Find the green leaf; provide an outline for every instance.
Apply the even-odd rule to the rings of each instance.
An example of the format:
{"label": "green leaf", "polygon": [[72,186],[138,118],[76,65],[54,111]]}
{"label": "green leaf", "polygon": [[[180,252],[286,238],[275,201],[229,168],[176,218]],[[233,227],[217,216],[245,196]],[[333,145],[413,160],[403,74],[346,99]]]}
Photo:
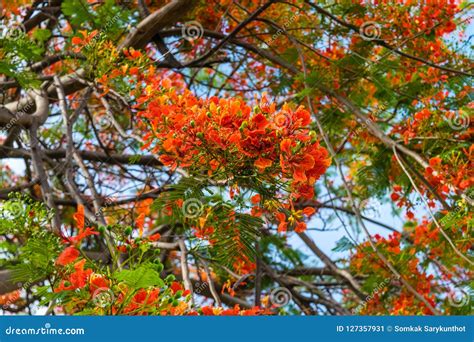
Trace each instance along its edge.
{"label": "green leaf", "polygon": [[290,48],[286,50],[280,55],[283,57],[283,58],[292,63],[295,63],[298,59],[298,50],[295,48]]}
{"label": "green leaf", "polygon": [[88,4],[83,0],[65,0],[61,6],[62,11],[65,15],[69,17],[71,24],[77,26],[81,26],[85,22],[94,18],[88,10]]}
{"label": "green leaf", "polygon": [[349,250],[355,247],[353,243],[345,236],[344,236],[336,242],[336,246],[332,249],[332,251],[339,252],[341,252]]}
{"label": "green leaf", "polygon": [[51,35],[51,31],[47,29],[36,29],[34,33],[34,38],[42,42],[46,41]]}
{"label": "green leaf", "polygon": [[123,270],[114,275],[116,280],[122,281],[128,285],[133,288],[145,288],[153,286],[161,287],[165,285],[163,281],[155,270],[145,265],[143,265],[138,268],[134,270]]}

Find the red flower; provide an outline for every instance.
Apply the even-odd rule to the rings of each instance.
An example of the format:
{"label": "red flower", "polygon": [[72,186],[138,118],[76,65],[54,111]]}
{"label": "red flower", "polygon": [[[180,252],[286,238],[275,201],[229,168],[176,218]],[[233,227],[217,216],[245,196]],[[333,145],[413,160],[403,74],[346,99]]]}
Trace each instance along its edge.
{"label": "red flower", "polygon": [[82,205],[78,205],[77,210],[77,211],[73,216],[73,217],[76,222],[76,224],[79,229],[83,229],[85,226],[84,210],[84,206]]}
{"label": "red flower", "polygon": [[79,244],[82,240],[88,236],[95,235],[99,235],[99,232],[94,231],[94,229],[89,227],[85,228],[87,229],[79,229],[79,233],[75,236],[67,238],[67,241],[72,244]]}
{"label": "red flower", "polygon": [[143,212],[139,214],[135,221],[135,225],[139,228],[139,235],[142,236],[143,234],[143,229],[145,221],[145,212],[144,214]]}
{"label": "red flower", "polygon": [[127,247],[124,245],[119,245],[121,246],[117,246],[117,250],[120,252],[125,254],[126,252],[127,254]]}
{"label": "red flower", "polygon": [[261,200],[261,196],[258,194],[254,195],[251,199],[251,202],[254,204],[256,204],[260,202]]}
{"label": "red flower", "polygon": [[278,231],[279,233],[286,232],[287,230],[288,224],[286,221],[286,216],[283,212],[279,212],[275,214],[276,219],[279,221]]}
{"label": "red flower", "polygon": [[61,254],[57,257],[56,264],[60,265],[65,266],[72,262],[76,260],[80,254],[80,253],[75,247],[71,246],[63,250]]}
{"label": "red flower", "polygon": [[99,289],[104,289],[109,288],[110,285],[108,280],[103,275],[95,273],[90,274],[89,283],[89,289],[91,294],[92,294]]}
{"label": "red flower", "polygon": [[85,258],[74,265],[74,272],[69,276],[67,280],[61,281],[60,286],[53,291],[56,292],[60,292],[69,290],[80,289],[86,286],[88,282],[89,277],[92,273],[91,269],[84,270],[84,265],[86,261]]}
{"label": "red flower", "polygon": [[307,207],[303,209],[303,213],[308,217],[312,216],[316,211],[315,208],[311,207]]}
{"label": "red flower", "polygon": [[314,197],[314,187],[311,185],[307,184],[303,184],[299,186],[298,186],[295,191],[296,193],[292,195],[296,198],[302,197],[308,199],[313,199]]}
{"label": "red flower", "polygon": [[284,152],[289,155],[291,152],[291,147],[293,143],[291,139],[284,139],[280,144],[280,149],[283,153]]}
{"label": "red flower", "polygon": [[305,231],[307,227],[305,222],[300,221],[300,222],[297,223],[295,227],[295,232],[297,233],[301,233]]}
{"label": "red flower", "polygon": [[212,307],[208,306],[205,306],[201,308],[201,310],[203,314],[203,315],[208,316],[214,316],[214,312]]}
{"label": "red flower", "polygon": [[77,45],[81,44],[83,41],[83,39],[79,37],[73,37],[72,40],[72,44]]}
{"label": "red flower", "polygon": [[434,157],[429,160],[429,162],[430,166],[434,167],[441,164],[442,161],[441,158],[437,157]]}
{"label": "red flower", "polygon": [[159,299],[159,292],[160,292],[159,288],[155,288],[151,289],[140,289],[134,296],[131,301],[124,310],[124,313],[139,314],[147,314],[146,308],[149,307],[157,306]]}
{"label": "red flower", "polygon": [[155,234],[154,234],[148,237],[148,240],[151,241],[156,241],[160,239],[161,238],[161,234],[157,233]]}
{"label": "red flower", "polygon": [[174,295],[175,294],[177,294],[175,293],[181,290],[183,290],[183,286],[178,282],[172,282],[172,285],[171,283],[170,288]]}

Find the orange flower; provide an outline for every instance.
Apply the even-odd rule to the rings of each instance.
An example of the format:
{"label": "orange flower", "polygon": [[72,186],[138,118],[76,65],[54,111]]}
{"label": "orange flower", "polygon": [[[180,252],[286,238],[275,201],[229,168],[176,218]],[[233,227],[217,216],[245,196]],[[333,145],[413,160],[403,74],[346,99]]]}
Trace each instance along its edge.
{"label": "orange flower", "polygon": [[254,163],[254,165],[258,168],[260,172],[264,171],[265,169],[271,166],[272,166],[273,163],[272,160],[259,157]]}
{"label": "orange flower", "polygon": [[284,152],[289,155],[291,152],[291,147],[293,143],[291,139],[284,139],[280,144],[280,149],[283,153]]}
{"label": "orange flower", "polygon": [[60,265],[65,266],[76,260],[79,257],[80,253],[75,247],[71,246],[72,247],[68,247],[65,249],[63,251],[59,256],[56,261],[56,264]]}
{"label": "orange flower", "polygon": [[160,239],[161,238],[161,234],[157,233],[155,234],[154,234],[148,237],[148,240],[151,241],[156,241]]}
{"label": "orange flower", "polygon": [[105,289],[109,288],[110,285],[108,280],[106,279],[104,275],[99,274],[95,273],[90,274],[89,283],[89,290],[91,294],[94,294],[94,292],[100,289]]}
{"label": "orange flower", "polygon": [[135,221],[135,225],[139,228],[139,236],[141,237],[143,234],[143,229],[145,221],[145,215],[144,213],[140,213],[136,219]]}
{"label": "orange flower", "polygon": [[177,294],[175,293],[181,290],[183,290],[183,286],[178,282],[174,281],[170,286],[170,288],[173,294]]}
{"label": "orange flower", "polygon": [[124,313],[135,314],[146,314],[148,308],[152,307],[157,306],[159,300],[159,296],[160,288],[154,288],[152,289],[140,289],[134,296],[131,301],[124,310]]}
{"label": "orange flower", "polygon": [[85,258],[74,265],[74,272],[68,277],[67,281],[65,280],[61,281],[60,286],[53,291],[55,292],[59,292],[71,290],[80,289],[86,286],[88,282],[89,277],[92,273],[91,269],[84,270],[84,265],[86,261]]}
{"label": "orange flower", "polygon": [[127,247],[124,245],[119,245],[121,246],[117,246],[117,250],[121,253],[125,253],[123,254],[127,253]]}
{"label": "orange flower", "polygon": [[313,215],[316,211],[315,208],[311,207],[307,207],[303,209],[303,214],[309,217]]}
{"label": "orange flower", "polygon": [[429,162],[430,166],[435,167],[438,165],[440,165],[442,161],[441,158],[437,157],[434,157],[429,160]]}
{"label": "orange flower", "polygon": [[286,221],[286,216],[283,212],[279,212],[275,214],[275,218],[279,221],[278,231],[279,233],[286,232],[287,230],[288,224]]}
{"label": "orange flower", "polygon": [[260,194],[258,194],[254,195],[251,199],[251,202],[254,204],[256,204],[260,202],[261,201],[261,197]]}
{"label": "orange flower", "polygon": [[79,37],[73,37],[72,40],[72,44],[77,45],[81,44],[83,41],[83,39]]}
{"label": "orange flower", "polygon": [[72,237],[66,238],[66,241],[70,243],[75,245],[79,244],[82,240],[88,236],[95,235],[99,235],[99,232],[94,231],[94,229],[90,227],[88,227],[84,229],[82,228],[80,228],[78,233],[77,235]]}
{"label": "orange flower", "polygon": [[79,204],[77,208],[77,212],[73,215],[73,217],[76,222],[77,227],[80,228],[84,228],[85,224],[84,211],[84,206],[80,204]]}
{"label": "orange flower", "polygon": [[305,231],[307,227],[305,222],[300,221],[300,222],[297,223],[294,230],[295,230],[296,233],[301,233]]}
{"label": "orange flower", "polygon": [[203,306],[205,307],[201,307],[201,312],[202,310],[203,315],[208,316],[214,316],[214,308],[209,306]]}

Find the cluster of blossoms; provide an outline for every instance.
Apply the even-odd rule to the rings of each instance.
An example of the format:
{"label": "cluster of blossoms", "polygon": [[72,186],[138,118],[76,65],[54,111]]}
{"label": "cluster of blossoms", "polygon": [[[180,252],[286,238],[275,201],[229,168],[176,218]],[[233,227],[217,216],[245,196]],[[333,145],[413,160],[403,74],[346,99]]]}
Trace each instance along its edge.
{"label": "cluster of blossoms", "polygon": [[295,195],[300,194],[307,198],[312,198],[313,194],[308,188],[322,175],[330,164],[327,150],[320,146],[315,133],[308,128],[311,121],[309,112],[302,107],[293,110],[287,104],[277,111],[274,103],[269,104],[265,96],[261,100],[253,109],[239,99],[221,99],[214,97],[207,100],[199,99],[187,90],[180,92],[170,84],[170,80],[160,80],[158,85],[148,85],[146,94],[139,99],[139,103],[148,102],[147,109],[138,114],[149,123],[151,130],[146,136],[148,143],[145,148],[153,144],[153,151],[160,154],[160,159],[164,165],[174,168],[179,167],[187,169],[196,174],[205,171],[210,177],[223,179],[236,178],[258,174],[265,179],[278,179],[289,183]]}
{"label": "cluster of blossoms", "polygon": [[91,268],[84,268],[87,262],[84,258],[79,261],[66,265],[62,271],[65,278],[53,292],[61,296],[61,310],[70,314],[79,312],[121,315],[181,315],[188,311],[189,291],[185,291],[179,282],[174,281],[164,286],[150,286],[139,288],[130,285],[126,282],[120,281],[105,274],[97,273]]}
{"label": "cluster of blossoms", "polygon": [[[169,79],[158,79],[150,76],[146,81],[147,86],[142,95],[138,98],[139,116],[150,131],[144,136],[147,141],[143,148],[150,148],[154,153],[159,154],[161,162],[171,168],[182,168],[191,174],[201,176],[206,173],[210,179],[249,188],[256,184],[277,187],[284,190],[290,207],[292,202],[299,199],[312,199],[314,195],[314,184],[329,166],[331,162],[327,150],[319,144],[316,134],[310,127],[311,120],[310,113],[301,106],[293,109],[287,104],[277,111],[275,103],[268,103],[265,93],[253,108],[240,99],[234,98],[227,99],[212,97],[206,100],[198,98],[187,90],[179,91]],[[280,214],[279,218],[281,231],[286,230],[285,221]],[[280,198],[280,203],[285,202],[284,198]],[[300,224],[299,231],[304,230]],[[257,186],[252,188],[258,192]]]}
{"label": "cluster of blossoms", "polygon": [[[383,284],[381,291],[377,291],[366,304],[360,314],[372,314],[376,312],[394,315],[421,314],[427,315],[432,314],[430,308],[418,300],[414,295],[401,285],[400,279],[388,270],[384,264],[373,252],[369,243],[366,242],[359,245],[356,252],[351,256],[350,263],[350,268],[357,274],[372,274],[373,280],[372,284]],[[435,308],[435,295],[432,290],[437,285],[433,275],[426,273],[419,260],[415,255],[416,251],[413,247],[406,250],[400,245],[401,235],[398,231],[385,238],[377,234],[374,237],[375,243],[379,251],[395,263],[403,265],[402,276],[406,281],[410,283],[417,293],[424,297]],[[372,288],[367,291],[371,292]]]}
{"label": "cluster of blossoms", "polygon": [[[80,205],[77,212],[73,216],[77,226],[77,234],[70,237],[63,236],[63,241],[66,246],[56,259],[58,272],[53,286],[55,295],[58,300],[60,311],[70,314],[78,314],[147,315],[263,315],[273,314],[272,308],[255,307],[250,309],[242,309],[237,305],[229,309],[205,306],[200,308],[195,308],[190,305],[190,291],[185,289],[182,283],[174,280],[174,276],[169,276],[162,280],[159,275],[163,268],[162,264],[156,261],[145,261],[123,270],[107,270],[93,262],[89,262],[85,253],[81,252],[82,241],[87,237],[101,234],[92,228],[85,227],[84,208]],[[155,241],[160,238],[159,233],[148,237],[141,237],[134,240],[129,239],[118,247],[119,251],[130,255],[144,248],[144,244]],[[18,296],[18,290],[10,295],[0,297],[0,302],[12,301],[13,295]]]}

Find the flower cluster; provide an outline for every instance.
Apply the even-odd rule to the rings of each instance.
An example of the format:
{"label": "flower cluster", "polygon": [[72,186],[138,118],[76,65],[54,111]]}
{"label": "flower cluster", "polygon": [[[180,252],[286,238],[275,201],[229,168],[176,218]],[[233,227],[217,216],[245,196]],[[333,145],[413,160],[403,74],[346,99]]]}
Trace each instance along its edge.
{"label": "flower cluster", "polygon": [[[159,233],[146,237],[139,237],[133,240],[128,239],[117,249],[124,253],[128,253],[128,260],[123,264],[126,268],[106,271],[103,267],[89,260],[86,253],[81,252],[81,242],[86,236],[100,234],[89,228],[85,228],[84,208],[80,205],[77,212],[73,216],[78,227],[77,235],[62,238],[67,246],[57,258],[56,262],[58,272],[53,283],[53,294],[57,300],[57,310],[70,314],[148,315],[251,315],[274,314],[270,309],[257,307],[242,310],[239,306],[227,309],[220,307],[204,307],[197,309],[190,305],[190,291],[184,288],[181,282],[175,281],[173,274],[161,280],[159,273],[163,270],[163,265],[154,259],[146,260],[142,251],[146,250],[146,245],[161,238]],[[235,261],[240,264],[234,267],[244,273],[251,263],[243,257]],[[13,302],[14,295],[19,298],[18,291],[0,297],[0,302]],[[130,258],[138,252],[140,262],[134,264]],[[127,228],[125,233],[129,234]]]}
{"label": "flower cluster", "polygon": [[209,177],[222,180],[232,179],[243,182],[246,177],[255,177],[265,183],[286,185],[294,198],[302,197],[313,198],[312,186],[327,169],[331,162],[327,150],[319,145],[315,132],[310,129],[310,114],[301,106],[295,109],[286,104],[279,110],[263,96],[256,107],[252,108],[241,100],[233,98],[225,99],[214,97],[207,100],[199,99],[187,90],[179,93],[166,78],[152,86],[148,86],[145,94],[137,100],[140,104],[147,103],[146,109],[138,113],[151,129],[145,137],[148,142],[143,148],[152,147],[153,152],[158,153],[163,164],[172,168],[181,167],[194,174],[207,173]]}

